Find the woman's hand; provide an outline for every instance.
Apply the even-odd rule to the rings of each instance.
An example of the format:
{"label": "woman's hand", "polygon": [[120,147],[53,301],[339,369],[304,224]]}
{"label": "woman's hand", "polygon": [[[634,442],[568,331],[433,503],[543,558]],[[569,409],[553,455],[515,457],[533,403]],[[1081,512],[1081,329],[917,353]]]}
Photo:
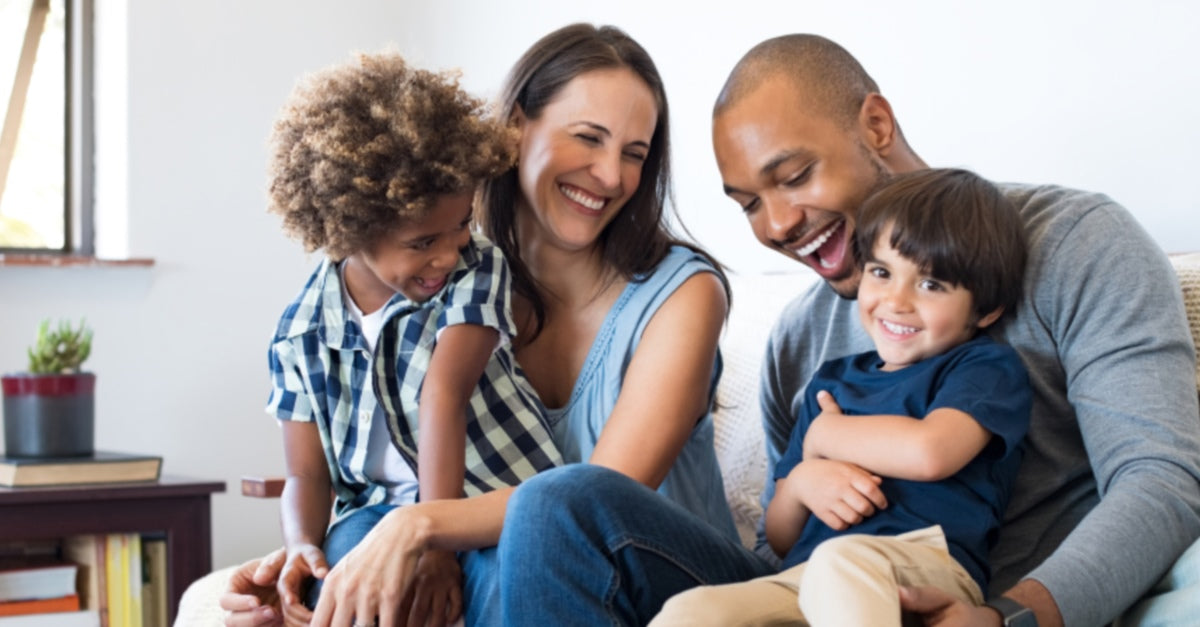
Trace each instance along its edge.
{"label": "woman's hand", "polygon": [[286,550],[280,548],[261,558],[248,561],[239,566],[232,574],[226,591],[220,596],[219,603],[220,607],[228,612],[225,623],[229,627],[253,627],[282,625],[283,621],[278,593],[275,585],[286,558]]}
{"label": "woman's hand", "polygon": [[[389,627],[406,624],[408,617],[401,615],[402,602],[409,597],[422,558],[426,551],[431,520],[422,513],[422,503],[398,508],[388,513],[326,576],[311,624],[317,627],[333,625],[344,627],[356,622],[363,625],[375,623],[380,627]],[[431,561],[427,568],[435,566]]]}

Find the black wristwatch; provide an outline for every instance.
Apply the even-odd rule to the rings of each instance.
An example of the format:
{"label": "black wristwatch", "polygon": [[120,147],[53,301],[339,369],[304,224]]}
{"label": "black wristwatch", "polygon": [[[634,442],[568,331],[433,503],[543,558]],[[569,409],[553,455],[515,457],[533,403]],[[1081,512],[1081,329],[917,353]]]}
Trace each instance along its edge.
{"label": "black wristwatch", "polygon": [[1007,627],[1038,627],[1038,622],[1032,610],[1007,597],[997,597],[987,601],[985,605],[998,611],[1002,617],[1002,626]]}

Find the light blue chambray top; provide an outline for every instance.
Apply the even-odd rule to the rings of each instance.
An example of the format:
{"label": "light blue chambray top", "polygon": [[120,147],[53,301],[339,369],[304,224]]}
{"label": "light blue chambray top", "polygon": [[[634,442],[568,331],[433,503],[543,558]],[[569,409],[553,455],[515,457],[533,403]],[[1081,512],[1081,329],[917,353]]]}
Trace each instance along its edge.
{"label": "light blue chambray top", "polygon": [[[675,246],[650,275],[645,276],[642,281],[629,283],[609,312],[595,339],[566,406],[545,411],[553,428],[553,436],[566,463],[584,462],[590,459],[597,440],[615,406],[626,371],[647,325],[657,310],[684,281],[699,272],[715,272],[712,264],[702,256],[684,247]],[[711,413],[707,413],[698,423],[658,491],[665,496],[709,523],[736,542],[738,537],[725,496],[714,447],[714,431]],[[695,391],[712,401],[721,372],[721,359],[719,353],[713,365],[709,389]],[[644,420],[653,420],[654,416],[646,415]],[[672,373],[661,373],[666,378]]]}

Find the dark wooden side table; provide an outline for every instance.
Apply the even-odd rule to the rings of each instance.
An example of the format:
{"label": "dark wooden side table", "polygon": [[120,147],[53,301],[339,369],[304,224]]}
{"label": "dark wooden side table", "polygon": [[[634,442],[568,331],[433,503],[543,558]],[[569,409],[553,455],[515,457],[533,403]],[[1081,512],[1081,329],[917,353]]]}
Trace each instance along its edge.
{"label": "dark wooden side table", "polygon": [[225,482],[163,476],[158,482],[15,488],[0,487],[0,541],[50,539],[79,534],[166,532],[167,541],[168,585],[168,617],[174,623],[179,600],[188,585],[212,570],[212,543],[210,497],[212,493],[225,491]]}

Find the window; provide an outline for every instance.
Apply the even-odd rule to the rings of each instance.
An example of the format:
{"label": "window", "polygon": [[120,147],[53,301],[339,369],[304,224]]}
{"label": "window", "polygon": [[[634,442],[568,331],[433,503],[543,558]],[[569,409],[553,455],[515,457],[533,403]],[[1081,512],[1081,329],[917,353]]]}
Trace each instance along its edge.
{"label": "window", "polygon": [[10,87],[8,102],[0,103],[0,252],[71,253],[92,254],[91,193],[91,102],[90,98],[91,24],[89,0],[0,0],[0,83]]}

